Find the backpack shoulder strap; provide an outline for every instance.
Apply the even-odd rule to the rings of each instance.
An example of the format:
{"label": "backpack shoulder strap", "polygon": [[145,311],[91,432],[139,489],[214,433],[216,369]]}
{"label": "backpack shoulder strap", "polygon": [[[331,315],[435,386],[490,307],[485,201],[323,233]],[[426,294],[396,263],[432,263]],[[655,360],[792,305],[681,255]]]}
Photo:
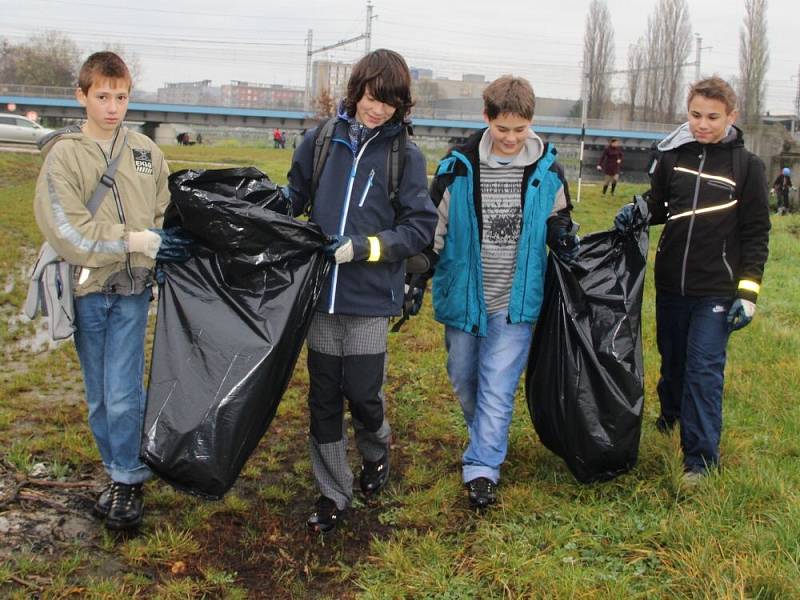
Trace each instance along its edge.
{"label": "backpack shoulder strap", "polygon": [[406,144],[408,137],[408,129],[404,126],[400,133],[392,140],[390,151],[387,156],[387,180],[389,183],[389,199],[397,214],[399,206],[399,190],[405,164],[406,156]]}
{"label": "backpack shoulder strap", "polygon": [[318,127],[314,139],[314,147],[312,167],[312,175],[310,195],[310,201],[307,208],[307,212],[310,213],[323,169],[329,153],[331,141],[337,120],[337,117],[331,117],[323,124]]}
{"label": "backpack shoulder strap", "polygon": [[122,149],[118,154],[108,165],[105,171],[101,176],[97,186],[94,191],[86,206],[93,217],[106,195],[109,189],[111,189],[115,183],[114,179],[120,162],[123,155],[127,140],[127,134],[122,141]]}
{"label": "backpack shoulder strap", "polygon": [[737,199],[741,200],[741,194],[744,188],[748,174],[750,159],[750,153],[742,146],[737,146],[732,149],[732,162],[733,176],[735,183],[735,192]]}

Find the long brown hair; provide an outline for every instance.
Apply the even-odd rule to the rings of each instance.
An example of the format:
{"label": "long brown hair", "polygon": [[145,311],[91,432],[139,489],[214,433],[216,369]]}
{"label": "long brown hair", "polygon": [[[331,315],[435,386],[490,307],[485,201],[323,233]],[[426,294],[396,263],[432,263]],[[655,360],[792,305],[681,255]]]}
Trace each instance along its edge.
{"label": "long brown hair", "polygon": [[354,67],[347,84],[347,93],[344,103],[346,111],[351,117],[355,115],[357,103],[361,100],[368,87],[372,97],[393,107],[397,110],[390,121],[403,121],[414,103],[411,97],[411,79],[408,67],[402,56],[394,51],[386,49],[377,49],[364,56]]}

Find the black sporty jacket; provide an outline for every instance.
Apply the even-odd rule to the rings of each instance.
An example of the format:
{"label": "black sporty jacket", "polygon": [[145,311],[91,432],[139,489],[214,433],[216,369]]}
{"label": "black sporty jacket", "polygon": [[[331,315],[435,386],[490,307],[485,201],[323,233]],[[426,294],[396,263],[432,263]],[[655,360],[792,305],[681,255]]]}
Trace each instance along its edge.
{"label": "black sporty jacket", "polygon": [[[702,144],[693,139],[687,123],[671,134],[659,145],[662,155],[651,171],[651,191],[648,203],[652,214],[651,224],[665,224],[657,249],[655,268],[655,283],[657,291],[688,296],[737,296],[756,302],[767,258],[770,225],[767,182],[763,161],[743,148],[742,131],[734,127],[720,143]],[[745,153],[744,168],[739,168],[739,182],[734,179],[736,148]]]}

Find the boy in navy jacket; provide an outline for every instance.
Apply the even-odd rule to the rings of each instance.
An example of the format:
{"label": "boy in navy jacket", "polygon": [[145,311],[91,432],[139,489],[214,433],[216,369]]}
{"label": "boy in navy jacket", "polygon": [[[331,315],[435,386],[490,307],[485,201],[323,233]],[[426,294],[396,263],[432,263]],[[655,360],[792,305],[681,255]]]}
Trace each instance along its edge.
{"label": "boy in navy jacket", "polygon": [[358,448],[363,460],[359,485],[366,496],[378,491],[388,482],[390,429],[386,419],[382,387],[387,363],[386,347],[389,317],[400,315],[404,293],[405,259],[418,253],[431,243],[437,214],[428,194],[425,160],[419,149],[408,141],[401,150],[405,155],[396,196],[393,192],[387,171],[393,140],[408,127],[407,117],[411,107],[410,74],[404,59],[398,53],[380,48],[365,56],[354,66],[331,140],[329,153],[316,190],[311,190],[316,129],[307,133],[294,155],[289,177],[289,189],[296,215],[310,208],[310,219],[334,240],[326,250],[336,263],[325,285],[307,337],[308,353],[311,463],[320,496],[307,524],[313,531],[330,532],[352,500],[353,475],[347,460],[343,423],[344,397],[348,398]]}

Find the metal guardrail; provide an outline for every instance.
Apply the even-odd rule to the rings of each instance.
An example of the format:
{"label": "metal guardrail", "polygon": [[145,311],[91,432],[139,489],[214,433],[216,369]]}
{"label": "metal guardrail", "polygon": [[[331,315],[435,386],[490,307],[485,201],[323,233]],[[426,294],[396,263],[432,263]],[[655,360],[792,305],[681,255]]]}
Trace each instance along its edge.
{"label": "metal guardrail", "polygon": [[[609,119],[589,119],[586,123],[587,129],[612,129],[649,132],[661,132],[665,133],[673,130],[677,124],[671,123],[655,123],[636,121],[626,121],[619,118]],[[73,98],[75,94],[75,88],[63,87],[0,83],[0,95],[28,96],[50,98]],[[482,121],[482,114],[478,112],[467,112],[439,109],[418,109],[413,112],[413,117],[443,120],[468,121]],[[536,116],[534,120],[535,125],[543,125],[556,127],[581,128],[581,122],[579,118],[572,118],[545,116]],[[143,93],[133,89],[130,100],[135,102],[159,103],[152,93]],[[250,106],[246,108],[281,110],[302,110],[302,106],[294,107],[265,105],[263,106]],[[203,106],[228,106],[220,102],[212,102],[204,101]]]}

